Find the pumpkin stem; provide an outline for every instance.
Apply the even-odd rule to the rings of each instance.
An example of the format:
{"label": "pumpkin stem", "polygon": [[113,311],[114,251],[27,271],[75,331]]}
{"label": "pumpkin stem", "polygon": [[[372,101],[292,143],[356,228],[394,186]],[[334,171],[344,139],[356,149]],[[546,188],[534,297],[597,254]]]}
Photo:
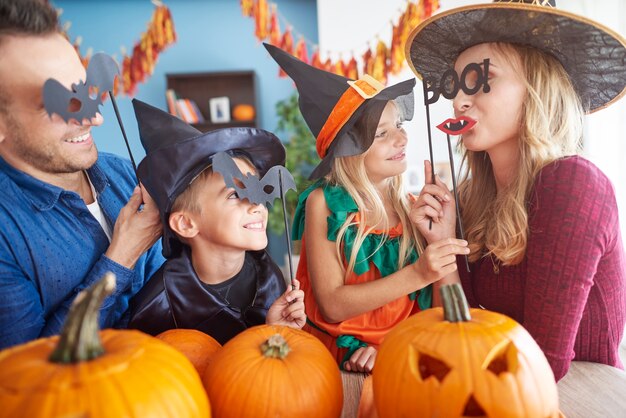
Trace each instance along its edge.
{"label": "pumpkin stem", "polygon": [[277,333],[273,335],[260,346],[262,353],[265,357],[284,359],[291,350],[284,337]]}
{"label": "pumpkin stem", "polygon": [[115,276],[111,273],[107,273],[103,278],[87,289],[80,292],[73,301],[56,347],[48,359],[55,363],[72,364],[97,358],[104,354],[104,349],[100,338],[98,321],[100,308],[105,297],[111,294],[115,288]]}
{"label": "pumpkin stem", "polygon": [[457,283],[454,284],[441,286],[440,291],[443,304],[444,318],[446,321],[453,322],[463,322],[470,321],[471,317],[467,301],[461,285]]}

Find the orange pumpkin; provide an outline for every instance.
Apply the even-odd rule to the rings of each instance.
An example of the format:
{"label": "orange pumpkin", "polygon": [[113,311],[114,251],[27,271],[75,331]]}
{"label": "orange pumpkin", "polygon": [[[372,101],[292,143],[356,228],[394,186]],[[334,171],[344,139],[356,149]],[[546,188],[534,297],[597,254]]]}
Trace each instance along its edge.
{"label": "orange pumpkin", "polygon": [[322,417],[327,418],[340,417],[343,401],[342,381],[337,365],[328,351],[319,340],[304,331],[280,326],[259,325],[248,329],[230,340],[215,356],[207,368],[203,378],[205,388],[211,400],[212,412],[215,417],[246,417],[265,418],[284,417],[315,418]]}
{"label": "orange pumpkin", "polygon": [[199,377],[190,362],[180,353],[166,344],[139,331],[117,330],[98,331],[98,311],[104,297],[112,292],[115,286],[115,277],[111,273],[89,289],[79,294],[72,306],[61,335],[37,340],[5,350],[0,353],[0,417],[88,417],[92,418],[111,417],[210,417],[210,407]]}
{"label": "orange pumpkin", "polygon": [[252,121],[255,116],[255,109],[252,105],[246,104],[241,104],[233,107],[233,118],[238,121]]}
{"label": "orange pumpkin", "polygon": [[373,373],[374,402],[379,416],[390,417],[410,416],[417,417],[450,417],[473,416],[506,418],[511,417],[559,417],[557,388],[552,371],[542,351],[527,331],[509,317],[485,310],[469,309],[460,285],[442,287],[443,308],[435,308],[423,311],[405,320],[389,333],[380,347]]}
{"label": "orange pumpkin", "polygon": [[188,358],[198,372],[199,376],[203,376],[205,369],[214,355],[214,353],[222,347],[220,343],[210,336],[200,331],[192,329],[169,329],[155,337],[175,348]]}

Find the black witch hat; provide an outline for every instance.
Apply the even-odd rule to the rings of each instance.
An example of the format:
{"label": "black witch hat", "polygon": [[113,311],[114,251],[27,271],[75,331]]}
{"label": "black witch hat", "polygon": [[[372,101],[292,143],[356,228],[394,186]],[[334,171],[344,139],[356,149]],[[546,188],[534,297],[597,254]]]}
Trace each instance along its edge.
{"label": "black witch hat", "polygon": [[[310,66],[275,46],[264,43],[265,47],[273,58],[295,83],[299,94],[299,108],[309,128],[315,137],[318,154],[322,160],[312,173],[310,179],[317,179],[329,173],[334,158],[361,154],[369,149],[373,141],[374,132],[386,103],[394,99],[403,120],[412,120],[414,108],[413,89],[415,85],[415,79],[407,80],[386,88],[378,81],[367,75],[358,80],[353,80]],[[351,128],[363,115],[367,115],[367,124],[373,124],[372,137],[366,138],[356,134]]]}
{"label": "black witch hat", "polygon": [[557,9],[555,0],[497,0],[492,3],[467,6],[453,9],[437,14],[416,27],[410,34],[406,44],[406,56],[409,64],[418,77],[428,80],[438,80],[454,63],[461,52],[474,45],[491,42],[504,42],[532,46],[553,56],[562,64],[588,113],[604,108],[626,94],[626,41],[621,35],[587,18]]}
{"label": "black witch hat", "polygon": [[133,98],[133,105],[138,124],[141,141],[147,155],[138,166],[139,179],[156,203],[159,209],[163,225],[163,256],[168,257],[175,255],[181,248],[181,244],[169,226],[169,218],[174,201],[189,185],[196,177],[212,163],[213,156],[218,152],[233,151],[240,152],[248,157],[262,177],[273,166],[285,164],[285,149],[279,139],[271,132],[254,128],[229,128],[203,133],[173,115]]}

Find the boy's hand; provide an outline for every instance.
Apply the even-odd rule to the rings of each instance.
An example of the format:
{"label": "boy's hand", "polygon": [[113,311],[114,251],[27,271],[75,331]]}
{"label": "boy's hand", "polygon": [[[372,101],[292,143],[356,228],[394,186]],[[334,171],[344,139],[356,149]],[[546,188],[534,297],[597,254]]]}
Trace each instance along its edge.
{"label": "boy's hand", "polygon": [[298,280],[294,279],[293,282],[294,286],[293,290],[288,290],[275,301],[269,309],[266,318],[267,325],[282,325],[294,328],[301,329],[306,322],[306,317],[304,303],[304,292],[298,288],[300,285]]}
{"label": "boy's hand", "polygon": [[358,372],[371,373],[373,369],[377,353],[377,349],[371,346],[363,347],[356,350],[349,360],[345,362],[343,366],[346,371]]}

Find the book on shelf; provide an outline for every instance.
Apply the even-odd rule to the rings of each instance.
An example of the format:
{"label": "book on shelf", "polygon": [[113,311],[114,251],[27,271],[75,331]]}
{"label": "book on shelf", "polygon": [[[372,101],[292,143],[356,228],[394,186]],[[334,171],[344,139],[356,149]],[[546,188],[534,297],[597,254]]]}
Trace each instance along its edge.
{"label": "book on shelf", "polygon": [[182,116],[178,113],[176,103],[178,99],[177,95],[173,89],[167,89],[166,92],[166,99],[169,113],[175,116],[179,117]]}
{"label": "book on shelf", "polygon": [[197,104],[194,100],[186,99],[191,107],[195,115],[196,119],[196,123],[204,123],[205,119],[200,110]]}
{"label": "book on shelf", "polygon": [[177,99],[176,104],[176,108],[180,118],[188,123],[197,123],[204,122],[204,118],[199,109],[197,105],[193,100],[187,99]]}

